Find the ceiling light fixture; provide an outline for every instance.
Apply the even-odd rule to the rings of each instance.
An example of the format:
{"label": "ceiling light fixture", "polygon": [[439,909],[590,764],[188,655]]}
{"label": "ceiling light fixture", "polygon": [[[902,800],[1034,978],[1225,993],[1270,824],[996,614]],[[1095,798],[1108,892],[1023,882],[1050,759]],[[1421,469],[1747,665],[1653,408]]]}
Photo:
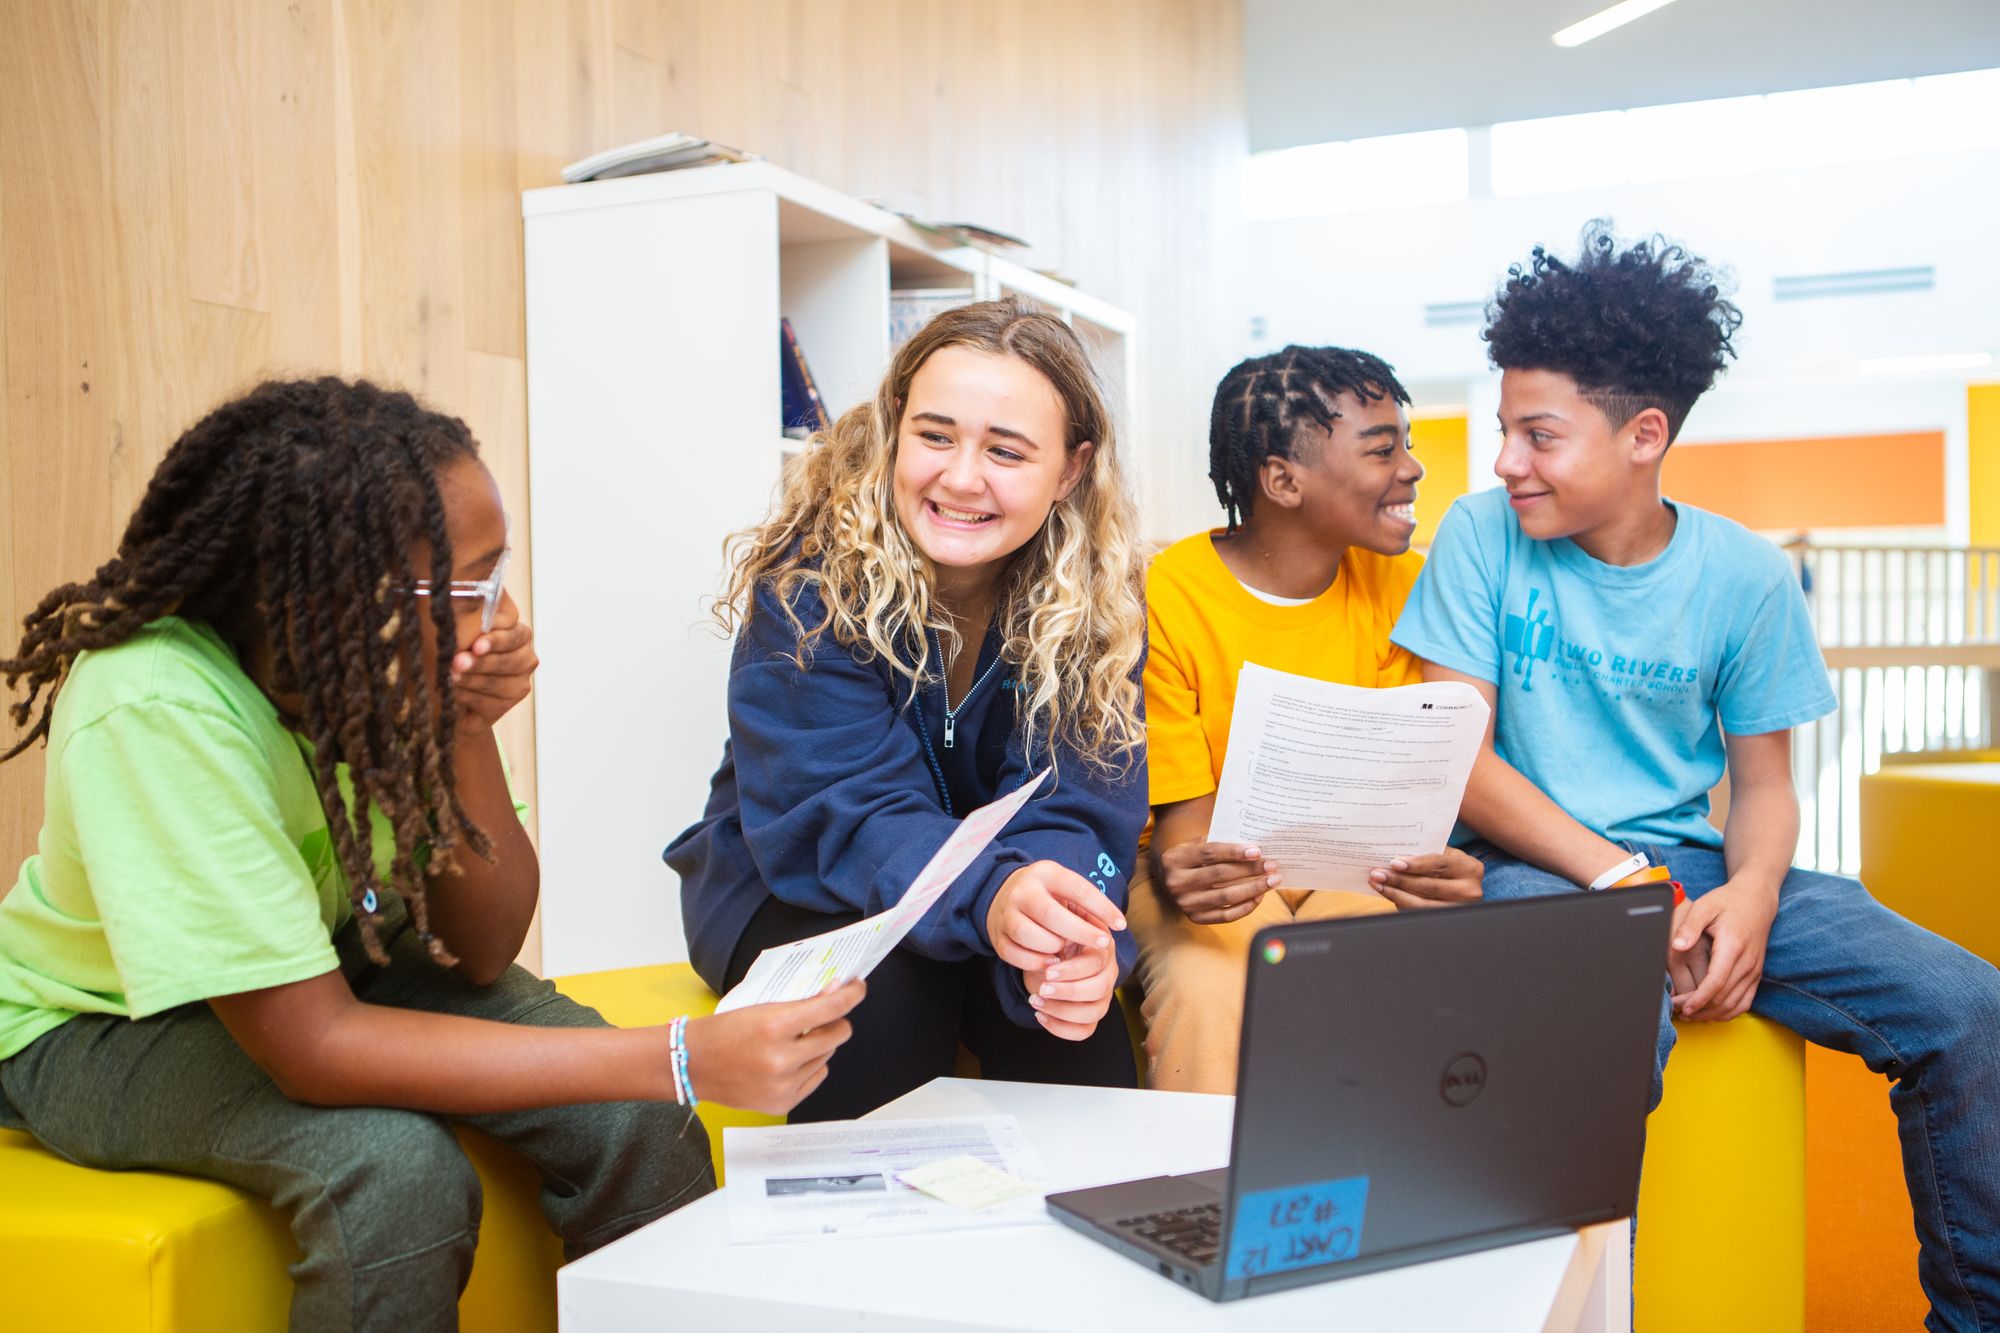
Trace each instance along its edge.
{"label": "ceiling light fixture", "polygon": [[1576,47],[1665,6],[1673,0],[1620,0],[1620,2],[1554,33],[1552,39],[1557,46],[1568,48]]}
{"label": "ceiling light fixture", "polygon": [[1980,352],[1969,352],[1867,359],[1862,360],[1857,364],[1864,373],[1944,372],[1958,370],[1981,370],[1993,362],[1991,354]]}

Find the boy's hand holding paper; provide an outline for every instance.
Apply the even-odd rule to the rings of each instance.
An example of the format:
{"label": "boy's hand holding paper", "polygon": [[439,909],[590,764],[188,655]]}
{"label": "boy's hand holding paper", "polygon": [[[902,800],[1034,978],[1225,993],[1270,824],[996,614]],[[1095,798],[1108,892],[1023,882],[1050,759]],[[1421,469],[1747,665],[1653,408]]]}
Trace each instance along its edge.
{"label": "boy's hand holding paper", "polygon": [[1431,908],[1480,900],[1483,890],[1483,868],[1475,858],[1456,848],[1446,847],[1441,853],[1392,858],[1386,867],[1378,867],[1369,873],[1370,886],[1402,908]]}
{"label": "boy's hand holding paper", "polygon": [[[1186,841],[1163,848],[1158,855],[1164,885],[1184,914],[1197,924],[1222,924],[1239,919],[1255,909],[1263,894],[1279,886],[1283,878],[1281,868],[1275,860],[1266,859],[1260,846],[1210,841]],[[1165,821],[1155,827],[1155,839],[1162,837]]]}

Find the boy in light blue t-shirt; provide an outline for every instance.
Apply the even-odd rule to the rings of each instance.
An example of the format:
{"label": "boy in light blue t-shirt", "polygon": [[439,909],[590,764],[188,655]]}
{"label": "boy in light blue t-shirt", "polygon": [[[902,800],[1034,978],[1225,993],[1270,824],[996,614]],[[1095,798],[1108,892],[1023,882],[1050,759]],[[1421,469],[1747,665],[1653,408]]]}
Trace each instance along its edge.
{"label": "boy in light blue t-shirt", "polygon": [[[1829,1047],[1858,1054],[1892,1082],[1932,1329],[2000,1329],[2000,970],[1883,908],[1854,880],[1792,869],[1800,818],[1791,772],[1790,729],[1836,707],[1798,584],[1783,554],[1733,522],[1660,496],[1661,461],[1694,403],[1722,368],[1741,318],[1705,262],[1657,238],[1622,248],[1603,224],[1591,224],[1574,265],[1537,248],[1496,295],[1484,336],[1502,376],[1500,490],[1463,498],[1447,516],[1391,640],[1426,660],[1425,678],[1468,681],[1493,705],[1494,723],[1461,807],[1491,900],[1617,884],[1664,863],[1690,896],[1676,917],[1658,1048],[1660,1068],[1674,1044],[1669,1015],[1723,1021],[1753,1010]],[[1723,831],[1708,823],[1708,793],[1727,770],[1733,795]]]}

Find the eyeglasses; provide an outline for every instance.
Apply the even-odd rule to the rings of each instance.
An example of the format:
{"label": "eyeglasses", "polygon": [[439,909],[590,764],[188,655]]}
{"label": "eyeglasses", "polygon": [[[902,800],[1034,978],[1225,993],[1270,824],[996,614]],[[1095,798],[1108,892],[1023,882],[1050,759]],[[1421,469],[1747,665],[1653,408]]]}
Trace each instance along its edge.
{"label": "eyeglasses", "polygon": [[[466,600],[476,599],[482,602],[480,628],[482,634],[492,629],[503,592],[504,579],[511,552],[511,515],[505,518],[505,535],[509,544],[504,547],[492,571],[486,579],[477,581],[455,580],[444,585],[444,594],[453,599]],[[432,596],[438,587],[429,580],[415,580],[406,590],[417,596]]]}

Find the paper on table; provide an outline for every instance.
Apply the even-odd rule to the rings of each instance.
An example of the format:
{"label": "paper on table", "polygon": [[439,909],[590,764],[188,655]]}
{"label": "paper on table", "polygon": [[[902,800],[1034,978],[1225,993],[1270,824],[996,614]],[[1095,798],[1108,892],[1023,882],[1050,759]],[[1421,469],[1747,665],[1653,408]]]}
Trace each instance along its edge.
{"label": "paper on table", "polygon": [[898,1180],[944,1202],[960,1208],[983,1209],[1033,1192],[1032,1187],[1012,1174],[971,1155],[962,1154],[896,1173]]}
{"label": "paper on table", "polygon": [[[1047,1222],[1042,1200],[1048,1177],[1013,1115],[724,1128],[726,1195],[731,1243],[771,1242],[828,1237],[886,1236],[925,1231]],[[1025,1194],[981,1208],[956,1207],[901,1182],[899,1176],[944,1158],[967,1156],[1029,1184]]]}
{"label": "paper on table", "polygon": [[1448,841],[1491,711],[1477,691],[1463,682],[1437,682],[1386,689],[1367,689],[1317,680],[1245,662],[1239,677],[1225,761],[1208,836],[1211,842],[1252,843],[1281,867],[1285,888],[1370,891],[1367,873],[1395,857],[1439,853]]}
{"label": "paper on table", "polygon": [[1045,768],[1006,796],[970,812],[924,866],[895,905],[885,911],[833,931],[762,951],[742,978],[715,1007],[718,1013],[754,1004],[805,999],[846,981],[868,975],[895,947],[1039,787],[1050,771]]}

